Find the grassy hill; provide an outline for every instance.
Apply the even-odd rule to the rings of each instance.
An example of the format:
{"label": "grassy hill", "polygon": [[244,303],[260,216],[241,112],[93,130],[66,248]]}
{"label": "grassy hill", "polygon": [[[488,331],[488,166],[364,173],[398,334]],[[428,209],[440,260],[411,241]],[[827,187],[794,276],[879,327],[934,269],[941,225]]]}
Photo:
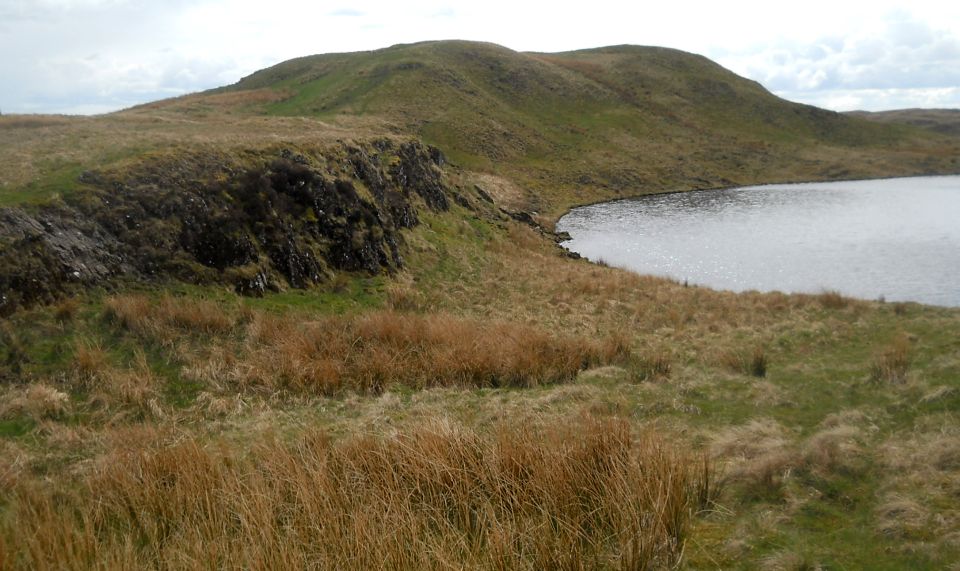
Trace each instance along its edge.
{"label": "grassy hill", "polygon": [[555,217],[572,205],[625,195],[764,182],[958,172],[960,142],[901,124],[880,124],[778,99],[757,83],[738,76],[703,57],[666,48],[621,46],[554,54],[519,53],[488,43],[448,41],[395,46],[377,51],[313,56],[288,61],[253,74],[230,87],[150,104],[92,119],[0,117],[1,201],[13,204],[16,192],[45,196],[79,174],[79,169],[108,164],[155,149],[168,151],[200,145],[239,149],[279,141],[327,144],[338,139],[367,139],[387,135],[416,137],[443,150],[454,164],[482,176],[478,182],[510,206]]}
{"label": "grassy hill", "polygon": [[926,129],[934,132],[956,136],[960,136],[960,109],[905,109],[879,112],[854,111],[847,113],[848,115],[886,124],[906,124]]}
{"label": "grassy hill", "polygon": [[348,125],[380,120],[380,129],[415,135],[444,150],[458,166],[503,177],[521,186],[519,206],[555,216],[571,205],[627,194],[786,180],[866,177],[957,171],[956,142],[940,140],[905,126],[885,126],[777,98],[755,82],[743,78],[700,56],[666,48],[621,46],[554,54],[519,53],[496,45],[471,42],[447,41],[396,46],[371,52],[311,56],[288,61],[256,73],[233,85],[204,94],[147,106],[151,110],[163,109],[192,115],[229,107],[232,113],[311,118]]}
{"label": "grassy hill", "polygon": [[960,429],[960,310],[850,299],[831,291],[800,295],[719,292],[567,258],[544,228],[569,206],[618,196],[742,183],[958,172],[959,140],[909,125],[878,123],[784,101],[702,57],[662,48],[620,46],[558,54],[522,54],[487,43],[431,42],[362,53],[313,56],[279,64],[229,86],[97,117],[2,116],[0,127],[0,569],[171,568],[492,569],[697,569],[948,569],[960,562]]}

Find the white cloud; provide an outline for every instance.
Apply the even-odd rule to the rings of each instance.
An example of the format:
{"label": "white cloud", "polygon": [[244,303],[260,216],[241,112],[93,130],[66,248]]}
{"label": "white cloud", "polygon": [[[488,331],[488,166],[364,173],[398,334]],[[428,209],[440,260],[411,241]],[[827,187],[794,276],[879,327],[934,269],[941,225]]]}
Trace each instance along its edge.
{"label": "white cloud", "polygon": [[960,82],[960,3],[946,5],[935,0],[852,2],[809,0],[785,13],[783,4],[757,0],[706,2],[627,3],[617,0],[549,4],[503,0],[487,0],[481,3],[428,0],[368,0],[361,5],[342,1],[288,0],[79,0],[0,0],[0,107],[10,111],[56,111],[118,107],[157,97],[225,85],[269,64],[308,54],[375,49],[398,43],[455,38],[489,41],[519,50],[558,51],[617,44],[664,45],[704,54],[729,68],[791,98],[835,108],[858,104],[871,108],[899,101],[919,107],[931,101],[959,107],[955,94]]}
{"label": "white cloud", "polygon": [[935,22],[924,21],[901,8],[864,21],[840,41],[832,37],[820,39],[805,47],[791,41],[780,41],[764,48],[724,54],[719,58],[735,71],[754,78],[772,90],[793,99],[840,110],[855,108],[881,109],[896,106],[918,107],[935,105],[957,107],[960,103],[956,95],[960,82],[960,27],[942,27]]}
{"label": "white cloud", "polygon": [[912,108],[960,108],[960,88],[949,87],[945,88],[902,88],[880,89],[834,89],[798,92],[788,91],[780,91],[776,94],[789,100],[802,102],[839,111],[865,110],[872,111]]}

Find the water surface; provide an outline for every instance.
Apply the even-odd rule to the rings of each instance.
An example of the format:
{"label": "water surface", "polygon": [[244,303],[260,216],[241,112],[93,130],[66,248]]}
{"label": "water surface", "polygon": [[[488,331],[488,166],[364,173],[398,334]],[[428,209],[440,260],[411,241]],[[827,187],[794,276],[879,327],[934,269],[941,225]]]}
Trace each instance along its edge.
{"label": "water surface", "polygon": [[774,185],[659,195],[575,208],[558,222],[557,228],[573,237],[564,246],[594,261],[599,260],[640,272],[670,277],[720,289],[819,293],[827,289],[862,298],[920,302],[938,305],[960,306],[960,175],[827,183]]}

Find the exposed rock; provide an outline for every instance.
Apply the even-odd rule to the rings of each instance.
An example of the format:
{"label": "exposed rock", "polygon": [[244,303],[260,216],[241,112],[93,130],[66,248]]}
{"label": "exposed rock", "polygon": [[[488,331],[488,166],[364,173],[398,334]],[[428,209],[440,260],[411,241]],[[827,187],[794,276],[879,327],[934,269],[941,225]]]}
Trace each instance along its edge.
{"label": "exposed rock", "polygon": [[533,217],[531,213],[524,211],[510,211],[501,209],[503,212],[516,221],[527,225],[537,230],[542,232],[543,230],[538,222]]}
{"label": "exposed rock", "polygon": [[490,195],[488,192],[479,185],[474,185],[474,189],[475,189],[480,198],[489,203],[492,204],[494,203],[494,199]]}
{"label": "exposed rock", "polygon": [[235,281],[235,290],[237,294],[253,297],[262,297],[266,292],[268,288],[268,280],[266,276],[261,270],[251,277],[239,276]]}
{"label": "exposed rock", "polygon": [[399,161],[391,169],[391,175],[395,183],[403,189],[414,192],[420,195],[431,209],[438,210],[446,210],[449,206],[442,181],[440,168],[424,147],[417,141],[402,144],[398,152]]}
{"label": "exposed rock", "polygon": [[449,192],[442,176],[443,153],[414,142],[396,145],[385,139],[367,147],[344,147],[313,158],[285,149],[259,168],[242,168],[229,157],[210,154],[157,159],[125,173],[83,172],[83,182],[96,190],[82,193],[67,206],[48,206],[33,214],[20,209],[0,209],[0,313],[13,311],[18,306],[50,301],[76,285],[92,285],[117,276],[173,278],[195,283],[230,282],[238,293],[255,296],[284,286],[304,288],[328,279],[335,271],[392,272],[402,266],[400,229],[418,225],[417,202],[433,210],[447,210]]}

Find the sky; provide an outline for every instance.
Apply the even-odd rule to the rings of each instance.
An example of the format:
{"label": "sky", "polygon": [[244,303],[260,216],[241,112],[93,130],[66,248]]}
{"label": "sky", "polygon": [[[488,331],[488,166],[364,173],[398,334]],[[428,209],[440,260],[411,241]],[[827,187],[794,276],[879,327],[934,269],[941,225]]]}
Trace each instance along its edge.
{"label": "sky", "polygon": [[94,114],[229,84],[257,70],[291,58],[320,53],[360,51],[426,40],[461,39],[493,42],[518,51],[552,52],[621,44],[666,46],[705,55],[732,71],[757,81],[781,97],[838,111],[907,108],[960,108],[960,3],[943,0],[888,1],[806,0],[800,2],[752,1],[695,2],[683,0],[631,1],[593,0],[537,2],[494,0],[463,2],[428,0],[367,0],[363,2],[308,0],[0,0],[0,112]]}

